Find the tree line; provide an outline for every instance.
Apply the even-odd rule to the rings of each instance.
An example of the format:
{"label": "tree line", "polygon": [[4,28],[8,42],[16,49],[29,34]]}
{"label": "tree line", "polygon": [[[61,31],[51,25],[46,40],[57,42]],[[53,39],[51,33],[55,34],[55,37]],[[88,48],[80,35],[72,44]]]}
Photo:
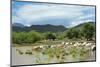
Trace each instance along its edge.
{"label": "tree line", "polygon": [[69,39],[80,39],[85,40],[83,39],[88,40],[93,40],[94,37],[95,39],[95,25],[89,23],[85,23],[82,27],[76,28],[72,27],[74,28],[69,28],[69,29],[63,32],[55,32],[57,33],[52,32],[48,32],[42,33],[34,31],[35,30],[28,32],[14,32],[12,33],[12,37],[13,43],[20,44],[25,43],[29,43],[30,44],[34,43],[38,41],[45,40],[53,40],[53,41],[57,39],[58,40],[62,40],[66,38]]}

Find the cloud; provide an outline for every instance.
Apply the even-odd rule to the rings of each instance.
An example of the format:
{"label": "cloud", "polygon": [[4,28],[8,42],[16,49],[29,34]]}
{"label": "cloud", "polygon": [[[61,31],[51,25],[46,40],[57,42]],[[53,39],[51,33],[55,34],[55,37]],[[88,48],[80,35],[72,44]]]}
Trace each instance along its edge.
{"label": "cloud", "polygon": [[95,20],[89,19],[85,20],[81,20],[70,22],[72,23],[68,26],[66,27],[71,27],[76,26],[80,24],[89,22],[93,22]]}
{"label": "cloud", "polygon": [[55,17],[56,18],[62,17],[66,17],[67,19],[70,18],[68,19],[77,17],[84,14],[78,9],[77,11],[77,9],[73,10],[72,9],[71,7],[67,6],[68,7],[64,6],[54,6],[56,5],[52,6],[47,6],[43,5],[45,6],[38,5],[34,5],[30,4],[32,5],[27,5],[20,7],[19,11],[18,11],[17,15],[22,18],[27,20],[28,22],[42,20],[40,19],[50,18],[54,17],[53,18]]}
{"label": "cloud", "polygon": [[93,14],[87,14],[89,15],[84,15],[79,17],[77,20],[81,20],[91,18],[96,16]]}
{"label": "cloud", "polygon": [[[45,23],[52,24],[57,24],[57,20],[59,20],[58,25],[61,24],[65,26],[67,26],[69,23],[69,26],[73,26],[70,24],[74,24],[75,23],[75,25],[82,21],[84,20],[82,19],[86,19],[84,21],[88,19],[86,18],[95,17],[94,13],[93,13],[87,10],[92,10],[90,11],[94,10],[94,7],[84,6],[67,5],[62,5],[52,4],[48,4],[32,3],[26,3],[28,4],[21,5],[18,9],[17,11],[15,6],[15,8],[12,9],[16,10],[16,14],[13,14],[16,16],[13,16],[13,23],[18,22],[22,23],[23,24],[29,25],[34,24],[47,24]],[[73,21],[80,21],[78,22],[74,23],[76,22]],[[89,19],[87,20],[91,20],[93,19]],[[15,4],[18,5],[18,4],[19,3]],[[63,22],[64,20],[65,22],[65,23]],[[89,14],[86,14],[87,13]]]}

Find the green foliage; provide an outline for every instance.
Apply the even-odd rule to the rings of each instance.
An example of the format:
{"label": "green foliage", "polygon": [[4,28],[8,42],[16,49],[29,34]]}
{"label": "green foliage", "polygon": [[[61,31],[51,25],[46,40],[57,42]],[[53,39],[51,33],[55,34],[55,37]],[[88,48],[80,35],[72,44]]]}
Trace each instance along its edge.
{"label": "green foliage", "polygon": [[64,32],[59,32],[57,33],[56,34],[56,38],[59,40],[63,40],[64,38]]}
{"label": "green foliage", "polygon": [[26,39],[28,43],[34,43],[40,40],[41,40],[42,37],[41,36],[38,32],[32,31],[27,34],[27,39]]}
{"label": "green foliage", "polygon": [[27,43],[31,44],[41,40],[47,40],[45,39],[52,40],[56,40],[54,39],[59,40],[63,40],[68,38],[69,39],[75,40],[74,39],[76,40],[79,39],[77,40],[82,39],[93,40],[91,39],[95,38],[95,34],[96,36],[95,31],[95,25],[92,23],[85,23],[80,27],[81,26],[70,28],[69,28],[64,32],[50,32],[40,33],[35,31],[25,32],[14,32],[12,33],[12,37],[13,43],[18,44],[22,44],[26,43],[27,45]]}
{"label": "green foliage", "polygon": [[65,37],[69,38],[67,39],[79,38],[80,36],[80,31],[81,30],[72,28],[68,30],[67,31],[65,35]]}
{"label": "green foliage", "polygon": [[13,34],[12,39],[13,37],[13,42],[19,44],[27,42],[26,41],[27,35],[26,37],[27,33],[23,32],[17,33],[18,32],[13,32]]}
{"label": "green foliage", "polygon": [[18,32],[20,33],[16,32],[13,32],[13,37],[12,35],[13,41],[13,43],[19,44],[30,43],[34,43],[42,39],[42,37],[38,32],[32,31],[27,33],[25,32]]}
{"label": "green foliage", "polygon": [[83,29],[82,30],[84,38],[88,39],[86,40],[90,40],[94,37],[92,36],[95,36],[95,26],[93,24],[87,23],[83,26]]}
{"label": "green foliage", "polygon": [[70,28],[66,31],[65,32],[65,37],[67,37],[69,39],[82,39],[93,40],[91,39],[95,38],[95,25],[94,24],[90,22],[91,23],[87,22],[89,23],[84,23],[81,27],[71,28]]}
{"label": "green foliage", "polygon": [[55,40],[56,38],[55,34],[50,32],[46,32],[48,33],[45,33],[45,37],[46,39],[50,39]]}

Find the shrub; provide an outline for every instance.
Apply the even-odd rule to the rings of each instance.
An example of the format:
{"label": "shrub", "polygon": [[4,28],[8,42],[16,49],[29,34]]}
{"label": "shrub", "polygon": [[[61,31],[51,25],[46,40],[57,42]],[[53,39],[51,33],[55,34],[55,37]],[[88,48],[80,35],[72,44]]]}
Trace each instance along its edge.
{"label": "shrub", "polygon": [[27,36],[27,43],[34,43],[40,40],[41,40],[42,37],[38,32],[32,31],[28,33]]}
{"label": "shrub", "polygon": [[12,35],[13,43],[19,44],[28,43],[34,43],[40,40],[41,40],[42,36],[41,37],[40,33],[33,31],[29,32],[13,32],[13,37]]}

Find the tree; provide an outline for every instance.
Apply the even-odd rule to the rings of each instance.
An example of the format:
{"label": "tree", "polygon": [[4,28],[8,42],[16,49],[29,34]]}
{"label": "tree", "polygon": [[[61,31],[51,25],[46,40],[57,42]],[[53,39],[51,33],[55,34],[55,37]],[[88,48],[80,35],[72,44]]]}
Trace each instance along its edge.
{"label": "tree", "polygon": [[80,36],[80,30],[72,28],[68,30],[67,31],[65,35],[65,37],[68,37],[68,39],[79,38]]}
{"label": "tree", "polygon": [[83,27],[82,31],[83,33],[84,38],[88,39],[86,40],[91,40],[95,34],[95,26],[94,25],[90,23],[86,23]]}
{"label": "tree", "polygon": [[55,37],[54,33],[48,32],[45,34],[45,38],[48,39],[50,39],[55,40],[56,39],[56,35]]}

